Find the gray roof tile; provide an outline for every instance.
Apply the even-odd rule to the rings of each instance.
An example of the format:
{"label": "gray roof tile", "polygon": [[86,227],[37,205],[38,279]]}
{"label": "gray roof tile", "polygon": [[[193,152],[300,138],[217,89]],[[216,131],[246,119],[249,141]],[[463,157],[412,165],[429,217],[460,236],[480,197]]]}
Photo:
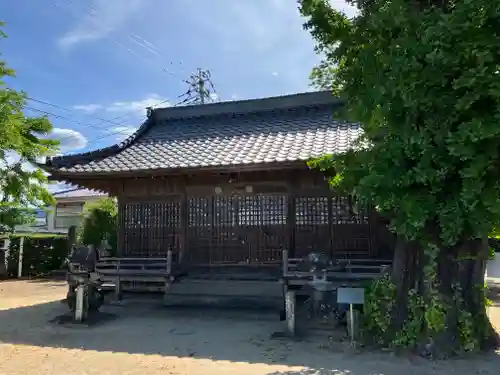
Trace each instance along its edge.
{"label": "gray roof tile", "polygon": [[155,122],[149,124],[143,133],[121,149],[116,146],[116,151],[97,158],[88,157],[79,162],[77,158],[73,158],[71,163],[64,163],[64,157],[52,166],[63,172],[101,172],[208,167],[216,167],[306,160],[312,157],[346,151],[362,131],[359,125],[332,119],[332,105],[323,104],[318,106],[301,107],[241,113],[217,113],[205,116],[172,118],[153,115],[151,120],[157,118]]}

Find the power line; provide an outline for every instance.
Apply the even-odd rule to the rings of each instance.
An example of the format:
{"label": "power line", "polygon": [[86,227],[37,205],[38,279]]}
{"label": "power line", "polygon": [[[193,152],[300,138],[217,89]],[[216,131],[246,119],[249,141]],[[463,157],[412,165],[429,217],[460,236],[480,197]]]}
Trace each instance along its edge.
{"label": "power line", "polygon": [[[106,128],[104,128],[84,123],[80,121],[48,111],[43,110],[35,108],[28,106],[24,107],[35,112],[61,119],[80,125],[85,128],[91,128],[103,131],[106,131]],[[117,128],[126,125],[128,121],[119,122],[119,123],[113,121],[130,115],[136,112],[145,110],[141,108],[109,120],[104,121],[115,125]],[[120,129],[115,132],[107,134],[99,139],[103,139],[108,137],[112,135],[121,134],[125,134],[129,133],[129,129]],[[66,139],[70,139],[72,136],[68,135],[66,136],[58,137],[58,140],[61,141]],[[169,100],[165,100],[154,105],[157,106],[165,103]],[[63,107],[59,106],[46,102],[49,105],[63,109]],[[43,102],[42,100],[38,102]]]}
{"label": "power line", "polygon": [[[144,48],[151,52],[153,49],[158,55],[160,53],[157,47],[152,43],[137,35],[138,34],[130,33],[135,38],[134,42],[141,45]],[[37,112],[63,119],[88,127],[102,130],[102,128],[82,123],[78,121],[46,111],[43,111],[27,107]],[[123,118],[143,109],[135,110],[116,117],[109,120],[103,119],[99,119],[100,123],[97,125],[101,125],[104,123],[110,123],[116,126],[122,126],[126,124],[126,121],[119,123],[112,122],[115,120]],[[131,53],[141,58],[149,61],[149,60],[108,35],[104,37],[122,47]],[[70,10],[60,6],[60,4],[55,3],[51,3],[53,7],[63,10],[77,20],[81,20],[81,18],[76,16]],[[50,103],[39,100],[33,100],[39,103],[68,111],[72,111],[66,108]],[[167,69],[162,67],[161,70],[166,73],[175,77],[177,75]],[[89,8],[96,14],[98,14],[97,10],[84,2],[82,3]],[[160,105],[169,101],[165,100],[155,105]],[[102,24],[104,23],[97,17],[93,17]],[[68,0],[69,2],[73,2],[72,0]],[[143,42],[139,44],[137,41]],[[149,46],[147,49],[145,45]],[[131,40],[133,39],[129,36]]]}
{"label": "power line", "polygon": [[[59,105],[53,104],[49,102],[38,99],[32,97],[28,97],[28,100],[45,105],[63,110],[72,113],[77,113],[77,111],[63,107]],[[121,125],[121,124],[111,121],[113,120],[104,119],[100,117],[94,116],[88,114],[84,114],[78,113],[79,115],[83,115],[88,117],[93,118],[99,121],[101,121],[101,123],[109,123],[115,125]],[[87,125],[88,127],[92,127],[91,125]]]}
{"label": "power line", "polygon": [[[123,48],[128,52],[142,59],[149,61],[149,59],[139,54],[135,51],[131,49],[115,39],[108,35],[106,35],[103,37],[109,40]],[[51,3],[52,7],[58,8],[64,11],[70,15],[77,20],[81,21],[81,18],[75,15],[70,11],[67,9],[62,7],[56,3]],[[167,69],[163,67],[159,68],[163,72],[175,77],[177,75],[176,74]],[[96,17],[94,18],[97,19],[101,25],[105,24]],[[67,1],[72,2],[72,0]],[[93,10],[96,12],[98,11]]]}
{"label": "power line", "polygon": [[[95,142],[109,137],[115,135],[119,135],[125,132],[121,131],[117,131],[115,132],[111,132],[104,136],[95,138],[91,141],[94,142]],[[188,99],[190,99],[191,98],[187,98],[173,105],[173,107],[182,106],[180,105],[186,104],[188,103]],[[153,108],[155,107],[151,107],[149,108]],[[181,95],[182,96],[185,94]]]}
{"label": "power line", "polygon": [[[209,71],[198,69],[197,78],[195,78],[195,75],[191,75],[190,80],[181,80],[191,86],[195,80],[197,83],[197,88],[193,91],[188,90],[186,94],[190,94],[196,91],[197,95],[184,102],[187,104],[192,104],[203,103],[207,100],[213,101],[212,95],[218,97],[211,79]],[[161,55],[161,51],[152,43],[134,33],[130,33],[128,38],[145,49],[157,55]],[[127,113],[109,120],[103,119],[99,119],[100,123],[97,125],[101,125],[104,123],[110,123],[116,126],[121,126],[125,125],[126,121],[118,124],[113,121],[127,116],[137,111],[132,111],[131,113]],[[148,59],[107,35],[105,37],[114,43],[124,48],[129,52],[141,58],[148,60]],[[68,10],[55,3],[51,4],[56,8],[62,9],[76,19],[81,20],[81,19]],[[72,120],[64,116],[57,115],[45,111],[45,114],[52,115],[59,118],[63,118],[75,123],[82,125],[81,122]],[[91,10],[96,16],[99,13],[96,9],[82,0],[82,4]],[[56,105],[38,100],[37,102],[65,110],[67,109]],[[176,77],[176,75],[170,71],[164,68],[161,68],[162,71]],[[101,128],[89,125],[83,125],[85,126],[101,130]],[[102,22],[98,17],[94,16],[94,18],[102,24]],[[158,106],[168,101],[164,101],[157,104]],[[102,138],[110,137],[109,134]],[[207,89],[205,85],[208,85],[209,89]],[[73,2],[72,0],[68,0],[69,2]]]}
{"label": "power line", "polygon": [[[49,116],[52,116],[56,118],[63,119],[80,125],[84,127],[88,127],[95,128],[99,130],[105,130],[107,129],[100,128],[86,124],[68,117],[59,115],[49,111],[46,111],[35,108],[28,106],[24,106],[29,110]],[[110,137],[114,135],[128,135],[130,131],[129,129],[119,129],[115,131],[108,132],[101,136],[91,139],[87,141],[94,142]],[[125,114],[106,121],[116,125],[117,128],[126,124],[128,122],[126,121],[118,123],[112,121],[132,114],[141,111],[148,108],[141,108],[136,110],[129,112]],[[45,104],[50,106],[72,112],[75,112],[71,110],[45,101],[32,98],[30,100]],[[192,98],[187,98],[173,105],[174,107],[179,106],[184,104],[188,104],[188,100]],[[164,100],[157,103],[150,108],[155,108],[164,103],[168,102],[168,100]],[[59,141],[66,139],[70,139],[72,136],[63,136],[58,138]],[[179,99],[187,94],[183,94],[176,97]]]}
{"label": "power line", "polygon": [[[205,104],[207,100],[215,101],[214,96],[220,101],[211,78],[211,74],[209,70],[205,70],[198,68],[196,73],[191,74],[188,80],[183,81],[188,84],[188,89],[185,93],[178,96],[178,99],[185,97],[185,99],[175,104],[174,106],[186,105]],[[126,121],[118,123],[114,121],[143,110],[142,108],[129,112],[117,117],[108,120],[97,117],[91,116],[101,121],[97,126],[83,123],[79,121],[47,111],[41,110],[37,108],[26,106],[30,110],[74,123],[82,126],[99,130],[107,131],[98,125],[105,123],[109,123],[116,126],[118,130],[109,132],[99,137],[92,139],[93,142],[98,141],[116,135],[130,133],[129,129],[118,129],[128,123]],[[76,111],[45,101],[30,97],[29,100],[73,113]],[[152,107],[156,107],[169,101],[163,100]],[[59,140],[69,139],[72,136],[62,136]]]}
{"label": "power line", "polygon": [[[163,57],[168,60],[161,50],[153,43],[140,36],[136,33],[130,32],[127,36],[129,40],[138,45],[147,51],[158,57]],[[98,19],[97,15],[100,13],[93,7],[84,0],[81,0],[81,3],[89,9],[96,15],[96,19]],[[168,71],[166,72],[172,75],[176,75]],[[170,65],[173,65],[173,62],[170,61]],[[73,0],[68,0],[71,1]]]}
{"label": "power line", "polygon": [[[207,70],[198,69],[197,73],[191,75],[190,77],[191,81],[186,81],[190,86],[187,91],[183,94],[179,95],[178,98],[185,96],[185,98],[172,106],[175,107],[183,105],[187,105],[204,104],[206,98],[212,100],[210,89],[206,88],[207,85],[213,89],[213,93],[215,93],[215,89],[213,84],[211,81],[211,76],[209,71]],[[123,133],[118,131],[116,132],[112,132],[104,136],[93,139],[94,142],[98,141],[113,135],[117,135]]]}

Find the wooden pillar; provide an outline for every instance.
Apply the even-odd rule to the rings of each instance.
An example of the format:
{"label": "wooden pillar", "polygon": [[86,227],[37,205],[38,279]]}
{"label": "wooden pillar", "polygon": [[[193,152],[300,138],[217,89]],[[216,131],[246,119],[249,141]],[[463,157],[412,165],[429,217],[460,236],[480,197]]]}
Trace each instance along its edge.
{"label": "wooden pillar", "polygon": [[115,301],[121,301],[122,297],[122,290],[120,274],[120,268],[121,264],[119,258],[116,263],[116,267],[115,286],[115,291],[114,289],[115,295]]}
{"label": "wooden pillar", "polygon": [[295,184],[297,183],[296,178],[297,178],[296,173],[292,172],[290,175],[288,183],[287,206],[287,226],[288,248],[288,255],[291,257],[295,257],[295,237],[296,215],[296,208],[295,203],[296,191]]}
{"label": "wooden pillar", "polygon": [[187,186],[187,179],[183,179],[183,184],[181,200],[180,213],[180,229],[179,246],[178,263],[181,264],[185,262],[187,256],[188,248],[188,209]]}
{"label": "wooden pillar", "polygon": [[117,242],[116,257],[122,257],[125,251],[124,246],[125,248],[125,240],[124,235],[125,231],[124,224],[124,214],[125,204],[122,199],[118,198],[118,204],[117,223],[116,221],[117,229]]}
{"label": "wooden pillar", "polygon": [[335,232],[336,216],[335,214],[335,219],[334,221],[333,203],[336,198],[336,195],[332,194],[328,197],[328,214],[329,236],[329,255],[331,258],[335,258],[336,254],[335,253],[334,238],[335,240]]}

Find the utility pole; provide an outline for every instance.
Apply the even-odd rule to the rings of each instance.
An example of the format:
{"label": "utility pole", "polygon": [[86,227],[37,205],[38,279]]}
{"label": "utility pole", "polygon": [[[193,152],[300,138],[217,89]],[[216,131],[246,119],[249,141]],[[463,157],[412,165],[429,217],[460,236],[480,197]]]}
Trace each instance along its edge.
{"label": "utility pole", "polygon": [[198,94],[200,98],[200,102],[201,104],[205,104],[205,96],[206,94],[209,98],[209,94],[205,89],[205,78],[203,74],[204,72],[200,69],[198,69],[198,73],[196,77],[196,78],[198,81]]}
{"label": "utility pole", "polygon": [[208,102],[213,102],[219,100],[217,93],[211,79],[211,74],[209,70],[198,68],[196,72],[190,75],[190,76],[185,82],[189,87],[188,91],[181,96],[186,98],[180,103],[189,105],[192,104],[205,104]]}

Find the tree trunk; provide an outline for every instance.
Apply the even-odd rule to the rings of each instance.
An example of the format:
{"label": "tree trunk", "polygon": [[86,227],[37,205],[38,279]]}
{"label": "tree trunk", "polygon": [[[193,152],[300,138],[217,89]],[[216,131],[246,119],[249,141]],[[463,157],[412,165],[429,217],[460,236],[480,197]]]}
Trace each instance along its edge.
{"label": "tree trunk", "polygon": [[[392,271],[392,280],[396,287],[395,304],[392,310],[389,336],[394,338],[403,331],[409,320],[409,294],[412,289],[425,301],[421,322],[421,331],[416,348],[422,354],[435,357],[446,357],[464,350],[486,350],[498,345],[499,341],[486,313],[486,305],[484,285],[485,267],[489,252],[487,240],[470,240],[462,242],[451,248],[442,248],[435,259],[429,258],[418,244],[398,237]],[[436,332],[429,326],[426,313],[433,304],[431,290],[435,291],[446,312],[444,328]],[[433,288],[429,287],[423,269],[435,261],[436,281]]]}
{"label": "tree trunk", "polygon": [[401,236],[397,237],[392,269],[392,281],[396,287],[395,306],[392,313],[390,328],[392,332],[397,332],[403,329],[403,327],[408,318],[408,296],[411,289],[419,290],[423,274],[419,266],[421,263],[421,250],[418,244],[407,240]]}

